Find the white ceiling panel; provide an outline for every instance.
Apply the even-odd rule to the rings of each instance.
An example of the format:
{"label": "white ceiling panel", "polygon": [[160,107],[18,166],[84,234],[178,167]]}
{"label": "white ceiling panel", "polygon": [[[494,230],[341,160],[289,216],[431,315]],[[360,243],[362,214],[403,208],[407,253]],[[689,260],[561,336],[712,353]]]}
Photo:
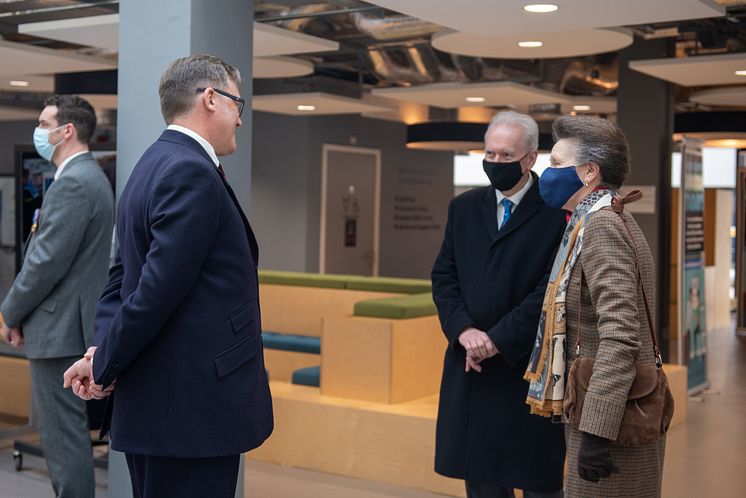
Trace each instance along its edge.
{"label": "white ceiling panel", "polygon": [[19,25],[19,33],[28,34],[40,37],[63,41],[71,43],[101,48],[113,51],[118,51],[118,34],[119,14],[105,15],[23,24]]}
{"label": "white ceiling panel", "polygon": [[[253,110],[283,114],[309,116],[340,114],[351,114],[388,111],[386,106],[367,103],[358,99],[348,98],[321,92],[311,92],[309,93],[281,94],[253,96],[252,101]],[[316,109],[310,111],[298,110],[298,106],[311,106]]]}
{"label": "white ceiling panel", "polygon": [[598,114],[612,114],[617,112],[617,99],[613,97],[571,96],[571,102],[562,105],[563,112],[568,113],[575,111],[581,114],[585,113]]}
{"label": "white ceiling panel", "polygon": [[[465,33],[478,36],[506,35],[634,25],[648,23],[723,16],[726,8],[705,0],[552,0],[548,2],[481,0],[440,1],[426,0],[368,0],[373,3],[398,12],[420,18]],[[555,13],[537,14],[525,12],[522,7],[530,3],[554,3],[560,7]]]}
{"label": "white ceiling panel", "polygon": [[115,68],[117,64],[115,60],[111,60],[81,55],[18,43],[0,40],[0,77],[19,75],[38,75],[103,70]]}
{"label": "white ceiling panel", "polygon": [[700,91],[691,94],[689,98],[692,102],[710,106],[723,106],[746,107],[746,85],[741,86],[729,87]]}
{"label": "white ceiling panel", "polygon": [[653,77],[664,80],[684,86],[694,86],[721,85],[746,83],[746,75],[736,75],[736,71],[746,71],[746,53],[731,54],[677,58],[640,60],[630,62],[630,68]]}
{"label": "white ceiling panel", "polygon": [[[50,76],[19,76],[15,75],[5,76],[4,75],[0,77],[0,90],[12,91],[16,92],[20,91],[37,92],[54,92],[54,77]],[[24,86],[18,86],[24,82],[28,84]],[[11,84],[12,81],[16,84]]]}
{"label": "white ceiling panel", "polygon": [[274,57],[255,57],[253,60],[252,74],[253,78],[284,78],[297,77],[309,75],[314,72],[314,63],[296,58],[281,56],[276,56]]}
{"label": "white ceiling panel", "polygon": [[[616,28],[614,29],[581,29],[571,31],[506,35],[483,37],[449,30],[432,35],[432,44],[434,48],[450,53],[478,57],[485,57],[509,59],[528,59],[578,56],[616,51],[631,45],[634,37],[629,30]],[[535,41],[543,43],[540,47],[523,48],[518,45],[523,41]]]}
{"label": "white ceiling panel", "polygon": [[[571,97],[511,82],[471,83],[441,83],[402,88],[373,89],[372,93],[377,96],[398,100],[446,108],[453,108],[475,106],[509,106],[520,107],[535,104],[565,104],[571,102]],[[478,98],[484,99],[477,102],[469,102],[467,98],[473,99]]]}
{"label": "white ceiling panel", "polygon": [[[111,15],[24,24],[19,26],[19,32],[47,38],[112,50],[118,50],[118,33],[119,17],[117,13]],[[253,55],[259,57],[333,51],[337,51],[340,45],[336,42],[317,37],[270,25],[254,22],[254,38]]]}
{"label": "white ceiling panel", "polygon": [[339,44],[336,42],[317,37],[304,34],[270,25],[254,22],[254,39],[253,56],[258,57],[334,51],[339,49]]}

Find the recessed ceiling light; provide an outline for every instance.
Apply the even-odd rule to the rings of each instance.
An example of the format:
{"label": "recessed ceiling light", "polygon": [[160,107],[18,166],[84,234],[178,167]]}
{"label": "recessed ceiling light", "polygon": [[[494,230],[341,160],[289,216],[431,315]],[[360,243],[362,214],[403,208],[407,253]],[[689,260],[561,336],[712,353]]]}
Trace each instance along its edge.
{"label": "recessed ceiling light", "polygon": [[524,11],[532,13],[548,13],[557,11],[560,8],[556,5],[552,4],[528,4],[523,7]]}
{"label": "recessed ceiling light", "polygon": [[300,111],[314,111],[316,110],[316,106],[312,105],[298,105],[297,108]]}
{"label": "recessed ceiling light", "polygon": [[28,81],[18,80],[12,80],[8,82],[11,86],[22,87],[28,87],[30,83]]}
{"label": "recessed ceiling light", "polygon": [[746,76],[746,70],[739,70],[735,71],[735,74],[739,76]]}
{"label": "recessed ceiling light", "polygon": [[518,46],[522,48],[536,48],[541,47],[543,46],[543,42],[539,41],[522,41],[518,43]]}
{"label": "recessed ceiling light", "polygon": [[574,111],[589,111],[591,108],[591,106],[589,105],[574,105],[573,108]]}
{"label": "recessed ceiling light", "polygon": [[472,102],[477,103],[485,102],[486,99],[483,97],[467,97],[464,99],[468,102]]}

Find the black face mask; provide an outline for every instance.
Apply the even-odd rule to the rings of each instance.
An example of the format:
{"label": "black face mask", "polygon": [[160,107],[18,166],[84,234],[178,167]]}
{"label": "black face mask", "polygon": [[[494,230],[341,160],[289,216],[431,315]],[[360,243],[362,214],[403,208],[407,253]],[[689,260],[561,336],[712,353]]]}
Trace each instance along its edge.
{"label": "black face mask", "polygon": [[494,188],[500,191],[507,191],[513,188],[520,180],[524,174],[520,162],[523,158],[519,160],[511,162],[490,162],[483,159],[483,168]]}

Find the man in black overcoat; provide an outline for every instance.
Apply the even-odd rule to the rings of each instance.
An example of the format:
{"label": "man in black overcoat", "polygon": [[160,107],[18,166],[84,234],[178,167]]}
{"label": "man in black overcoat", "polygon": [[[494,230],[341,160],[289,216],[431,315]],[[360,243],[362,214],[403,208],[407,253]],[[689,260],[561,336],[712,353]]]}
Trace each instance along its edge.
{"label": "man in black overcoat", "polygon": [[541,200],[538,177],[531,170],[537,158],[538,130],[536,122],[528,116],[508,111],[494,115],[485,137],[485,158],[483,166],[492,186],[470,190],[453,199],[450,204],[443,245],[432,269],[433,297],[438,309],[441,325],[449,344],[445,354],[437,424],[435,470],[444,476],[465,479],[468,498],[512,497],[514,488],[522,489],[526,498],[562,497],[565,445],[562,425],[532,414],[525,402],[528,386],[523,377],[535,337],[549,271],[566,224],[566,213],[549,207]]}

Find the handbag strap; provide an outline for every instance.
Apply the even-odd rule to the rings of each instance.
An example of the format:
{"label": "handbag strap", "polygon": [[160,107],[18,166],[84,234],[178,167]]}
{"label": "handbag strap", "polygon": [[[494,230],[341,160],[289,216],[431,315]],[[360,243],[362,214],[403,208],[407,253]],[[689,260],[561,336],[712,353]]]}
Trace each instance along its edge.
{"label": "handbag strap", "polygon": [[[626,231],[630,239],[635,257],[635,264],[639,283],[642,293],[645,306],[647,320],[654,348],[654,354],[657,368],[661,368],[662,364],[662,357],[656,337],[655,328],[651,310],[640,269],[638,248],[634,238],[630,230],[626,219],[623,215],[624,205],[638,200],[642,198],[642,193],[638,190],[634,190],[629,193],[623,198],[616,196],[612,198],[611,205],[612,210],[619,215],[623,222]],[[578,336],[576,344],[576,351],[579,356],[580,349],[580,303],[582,291],[583,269],[581,263],[580,268],[581,291],[578,295],[578,314],[577,319],[578,329]]]}

